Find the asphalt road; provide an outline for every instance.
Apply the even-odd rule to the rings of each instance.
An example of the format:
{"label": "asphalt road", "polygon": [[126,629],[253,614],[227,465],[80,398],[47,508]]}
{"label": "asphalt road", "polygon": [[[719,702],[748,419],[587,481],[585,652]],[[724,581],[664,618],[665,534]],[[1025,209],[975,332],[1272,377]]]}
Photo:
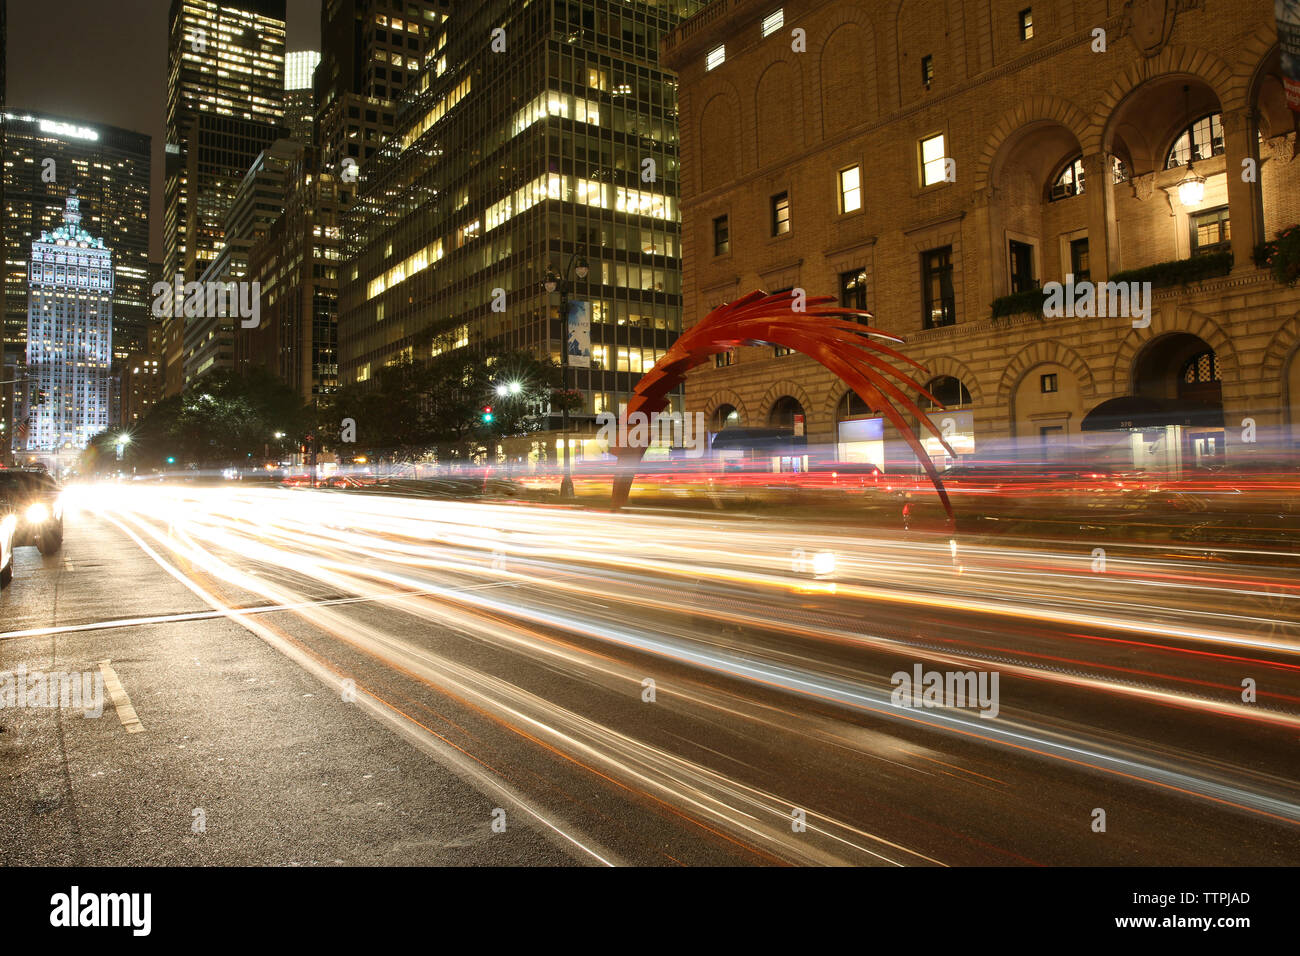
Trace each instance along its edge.
{"label": "asphalt road", "polygon": [[[507,504],[465,504],[329,492],[100,486],[81,490],[60,557],[20,552],[15,582],[0,595],[0,669],[93,670],[109,659],[144,730],[131,734],[111,702],[98,720],[69,709],[0,709],[0,863],[321,863],[1022,865],[1027,864],[1293,864],[1300,856],[1300,574],[1274,556],[1107,545],[1101,561],[1087,540],[998,546],[979,541],[885,537],[815,520],[601,512]],[[892,675],[915,669],[999,678],[987,706],[899,706]]]}

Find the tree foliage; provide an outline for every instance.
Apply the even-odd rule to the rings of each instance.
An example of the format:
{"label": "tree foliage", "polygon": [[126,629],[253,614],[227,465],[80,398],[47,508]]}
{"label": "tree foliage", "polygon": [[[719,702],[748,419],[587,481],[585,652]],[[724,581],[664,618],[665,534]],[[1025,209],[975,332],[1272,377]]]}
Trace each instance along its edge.
{"label": "tree foliage", "polygon": [[243,466],[269,458],[278,458],[301,443],[311,429],[312,418],[297,392],[263,369],[257,367],[245,372],[218,370],[203,377],[180,395],[160,400],[140,423],[130,429],[111,429],[95,437],[84,461],[93,471],[119,467],[115,449],[124,431],[130,438],[123,446],[122,466],[141,469],[197,466],[201,468]]}
{"label": "tree foliage", "polygon": [[[401,363],[383,368],[373,382],[347,385],[322,400],[318,413],[318,435],[323,447],[346,453],[364,453],[375,459],[413,460],[436,452],[440,458],[469,458],[480,445],[542,428],[553,392],[560,383],[560,368],[524,352],[479,352],[468,348],[441,353],[426,361]],[[344,421],[355,423],[355,443],[344,442]]]}

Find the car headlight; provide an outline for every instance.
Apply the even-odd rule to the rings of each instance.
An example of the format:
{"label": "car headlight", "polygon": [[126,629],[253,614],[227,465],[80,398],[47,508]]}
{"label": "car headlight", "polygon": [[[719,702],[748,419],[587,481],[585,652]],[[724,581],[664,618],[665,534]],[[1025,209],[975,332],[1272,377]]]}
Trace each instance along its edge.
{"label": "car headlight", "polygon": [[50,517],[50,512],[47,506],[42,503],[36,503],[29,506],[25,514],[26,520],[30,524],[44,524]]}
{"label": "car headlight", "polygon": [[834,553],[829,551],[821,551],[812,556],[812,569],[815,576],[821,577],[828,576],[835,573],[836,567],[836,557]]}

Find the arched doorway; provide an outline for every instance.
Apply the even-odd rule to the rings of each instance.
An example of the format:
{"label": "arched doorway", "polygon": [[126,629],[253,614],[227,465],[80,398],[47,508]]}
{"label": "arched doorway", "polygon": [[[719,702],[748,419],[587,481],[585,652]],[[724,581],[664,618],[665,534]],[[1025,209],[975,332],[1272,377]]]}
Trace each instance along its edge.
{"label": "arched doorway", "polygon": [[883,471],[885,466],[884,445],[884,421],[852,390],[846,392],[837,405],[835,422],[836,432],[836,456],[838,461],[874,464]]}
{"label": "arched doorway", "polygon": [[779,460],[774,463],[778,471],[804,471],[808,465],[807,454],[790,454],[795,451],[803,452],[800,446],[806,445],[806,417],[803,405],[794,397],[787,395],[779,398],[774,402],[769,412],[768,421],[769,427],[786,433],[790,436],[790,446],[779,455]]}
{"label": "arched doorway", "polygon": [[1064,365],[1044,362],[1028,370],[1015,386],[1011,397],[1013,430],[1018,454],[1027,460],[1062,461],[1069,459],[1070,444],[1075,438],[1083,413],[1078,380],[1074,371]]}
{"label": "arched doorway", "polygon": [[[939,401],[937,405],[925,396],[920,396],[917,401],[918,407],[925,411],[938,427],[954,453],[958,456],[973,454],[975,450],[974,417],[971,393],[963,382],[954,376],[945,375],[932,378],[924,388]],[[921,441],[927,453],[936,463],[945,466],[954,464],[938,438],[928,435]]]}
{"label": "arched doorway", "polygon": [[741,415],[734,405],[724,403],[714,411],[710,424],[711,431],[719,432],[729,427],[737,427],[742,424]]}
{"label": "arched doorway", "polygon": [[[1143,471],[1178,472],[1217,465],[1224,459],[1224,423],[1219,359],[1210,345],[1196,335],[1180,332],[1159,337],[1147,345],[1134,362],[1131,395],[1105,402],[1093,409],[1083,421],[1083,430],[1102,434],[1110,444],[1110,460]],[[1127,454],[1120,447],[1127,444]]]}

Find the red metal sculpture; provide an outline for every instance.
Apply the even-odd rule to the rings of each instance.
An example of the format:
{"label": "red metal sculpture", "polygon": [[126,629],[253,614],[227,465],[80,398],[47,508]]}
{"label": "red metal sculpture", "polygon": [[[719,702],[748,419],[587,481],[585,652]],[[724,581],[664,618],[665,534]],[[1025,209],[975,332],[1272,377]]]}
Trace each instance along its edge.
{"label": "red metal sculpture", "polygon": [[[626,415],[661,413],[668,404],[668,394],[684,381],[689,370],[707,361],[712,355],[741,345],[770,344],[788,347],[814,358],[850,386],[868,407],[890,420],[914,451],[936,489],[952,527],[953,510],[936,468],[903,413],[910,412],[938,439],[950,456],[954,453],[932,421],[889,377],[909,386],[942,408],[941,404],[921,384],[883,360],[882,356],[898,360],[925,373],[924,367],[873,338],[900,344],[905,340],[843,317],[872,319],[871,313],[840,307],[824,307],[836,299],[830,296],[805,298],[800,291],[772,294],[756,291],[713,310],[703,320],[681,335],[660,361],[640,379],[627,406]],[[626,503],[644,447],[612,448],[620,462],[613,489],[613,508],[618,509]]]}

